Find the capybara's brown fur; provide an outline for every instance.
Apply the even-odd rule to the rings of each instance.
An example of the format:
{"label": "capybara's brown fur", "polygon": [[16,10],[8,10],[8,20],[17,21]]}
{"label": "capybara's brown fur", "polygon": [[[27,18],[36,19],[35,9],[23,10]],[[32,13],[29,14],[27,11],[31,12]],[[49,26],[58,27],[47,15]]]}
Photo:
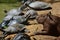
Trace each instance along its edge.
{"label": "capybara's brown fur", "polygon": [[60,25],[60,17],[55,16],[50,13],[52,12],[47,13],[49,14],[43,14],[38,16],[37,19],[36,19],[39,24],[43,24],[43,30],[41,31],[46,31],[47,34],[56,35],[60,34],[58,33],[60,30],[59,31],[60,27],[59,29]]}

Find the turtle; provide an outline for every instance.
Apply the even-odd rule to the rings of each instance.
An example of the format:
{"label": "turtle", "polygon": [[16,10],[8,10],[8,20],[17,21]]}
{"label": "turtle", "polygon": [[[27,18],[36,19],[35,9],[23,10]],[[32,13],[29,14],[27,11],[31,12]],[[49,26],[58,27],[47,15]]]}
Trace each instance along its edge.
{"label": "turtle", "polygon": [[4,18],[2,23],[0,25],[2,27],[8,24],[9,22],[12,18],[12,17],[17,16],[21,16],[25,14],[23,13],[22,12],[21,8],[17,8],[19,9],[12,9],[9,11],[8,11],[4,9],[4,11],[6,14]]}
{"label": "turtle", "polygon": [[11,9],[11,10],[7,12],[7,15],[14,15],[12,16],[17,15],[18,15],[22,13],[22,10],[15,9]]}
{"label": "turtle", "polygon": [[23,9],[27,8],[27,4],[28,5],[32,2],[34,1],[32,0],[23,0],[23,3],[20,7],[20,9],[25,10]]}
{"label": "turtle", "polygon": [[29,9],[31,10],[28,10],[24,16],[28,15],[28,14],[32,15],[28,18],[32,19],[35,19],[38,15],[38,14],[35,10]]}
{"label": "turtle", "polygon": [[13,33],[22,32],[24,32],[20,30],[24,27],[25,27],[25,25],[17,23],[16,23],[12,25],[8,25],[10,26],[4,29],[3,30],[8,33]]}
{"label": "turtle", "polygon": [[6,26],[10,26],[7,24],[12,24],[11,20],[12,21],[14,22],[14,20],[19,23],[24,24],[26,24],[30,16],[30,14],[25,16],[24,15],[22,16],[18,16],[8,15],[4,18],[2,23],[0,25],[3,29],[5,25]]}
{"label": "turtle", "polygon": [[26,24],[27,23],[30,16],[30,14],[29,14],[25,16],[15,16],[14,15],[13,20],[10,21],[9,25],[13,24],[12,23],[13,21],[13,23],[17,22],[21,24]]}
{"label": "turtle", "polygon": [[[8,28],[4,30],[9,31],[10,31],[11,28],[11,30],[15,31],[16,30],[17,31],[16,27],[19,26],[17,27],[21,26],[22,26],[27,23],[28,19],[30,16],[30,14],[25,17],[23,16],[15,16],[14,15],[13,20],[11,20],[8,24]],[[20,27],[20,28],[21,28],[22,27]],[[19,28],[18,27],[18,29],[19,29]],[[13,30],[13,29],[14,29],[15,30]]]}
{"label": "turtle", "polygon": [[6,14],[1,24],[0,25],[2,27],[8,24],[9,22],[12,18],[13,17],[19,15],[17,16],[21,16],[25,14],[21,12],[23,11],[19,8],[17,9],[12,9],[9,11],[8,11],[4,9],[4,11]]}
{"label": "turtle", "polygon": [[51,8],[50,4],[44,2],[36,1],[29,4],[30,9],[31,8],[36,9],[42,9],[40,10],[46,9],[50,9]]}
{"label": "turtle", "polygon": [[25,14],[21,11],[23,11],[20,7],[18,8],[12,9],[8,11],[5,9],[4,8],[4,12],[7,14],[5,15],[12,15],[13,16]]}
{"label": "turtle", "polygon": [[34,1],[26,1],[21,8],[23,7],[27,8],[28,7],[32,9],[39,10],[50,9],[52,9],[51,4],[46,3],[46,2]]}
{"label": "turtle", "polygon": [[31,40],[29,35],[22,33],[20,33],[16,35],[13,39],[14,40]]}
{"label": "turtle", "polygon": [[5,26],[9,26],[7,25],[10,21],[10,19],[11,21],[13,16],[11,15],[9,15],[5,17],[1,23],[0,26],[2,28]]}

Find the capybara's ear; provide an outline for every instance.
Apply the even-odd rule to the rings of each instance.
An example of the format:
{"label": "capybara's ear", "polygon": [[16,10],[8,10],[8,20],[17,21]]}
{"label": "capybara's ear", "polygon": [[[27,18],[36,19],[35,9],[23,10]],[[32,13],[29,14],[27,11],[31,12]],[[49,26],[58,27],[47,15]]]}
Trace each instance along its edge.
{"label": "capybara's ear", "polygon": [[47,14],[48,16],[52,15],[51,12],[51,11]]}

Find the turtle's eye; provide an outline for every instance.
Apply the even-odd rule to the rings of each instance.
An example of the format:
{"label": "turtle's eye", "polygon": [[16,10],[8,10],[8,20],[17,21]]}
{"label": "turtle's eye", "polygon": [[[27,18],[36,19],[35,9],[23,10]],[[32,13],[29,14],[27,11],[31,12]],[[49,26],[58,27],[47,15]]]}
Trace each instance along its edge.
{"label": "turtle's eye", "polygon": [[23,13],[22,13],[18,15],[18,16],[22,15],[21,16],[25,14]]}

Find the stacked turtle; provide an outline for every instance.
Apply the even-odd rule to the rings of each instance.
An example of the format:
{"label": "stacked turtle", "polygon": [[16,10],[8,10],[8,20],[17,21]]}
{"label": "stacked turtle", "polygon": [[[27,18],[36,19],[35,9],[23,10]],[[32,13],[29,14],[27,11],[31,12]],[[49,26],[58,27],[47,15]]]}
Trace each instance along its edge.
{"label": "stacked turtle", "polygon": [[[28,21],[29,19],[33,19],[34,18],[35,19],[38,14],[37,14],[37,12],[33,10],[29,10],[26,12],[26,14],[22,15],[22,12],[21,13],[14,9],[8,12],[7,12],[7,16],[3,19],[3,22],[0,24],[1,28],[3,28],[4,29],[4,31],[10,30],[9,33],[11,30],[14,30],[16,28],[12,26],[17,26],[17,24],[19,24],[18,26],[22,28],[23,27],[23,25],[27,25],[28,24]],[[5,26],[8,26],[8,28],[7,29],[4,29]],[[10,30],[10,27],[13,27],[13,28],[11,28],[11,30]],[[16,14],[14,14],[14,11]],[[20,29],[17,29],[20,30]],[[13,12],[13,13],[12,12]],[[17,14],[18,13],[18,14]],[[21,27],[22,26],[22,27]],[[14,29],[13,28],[14,28]]]}

